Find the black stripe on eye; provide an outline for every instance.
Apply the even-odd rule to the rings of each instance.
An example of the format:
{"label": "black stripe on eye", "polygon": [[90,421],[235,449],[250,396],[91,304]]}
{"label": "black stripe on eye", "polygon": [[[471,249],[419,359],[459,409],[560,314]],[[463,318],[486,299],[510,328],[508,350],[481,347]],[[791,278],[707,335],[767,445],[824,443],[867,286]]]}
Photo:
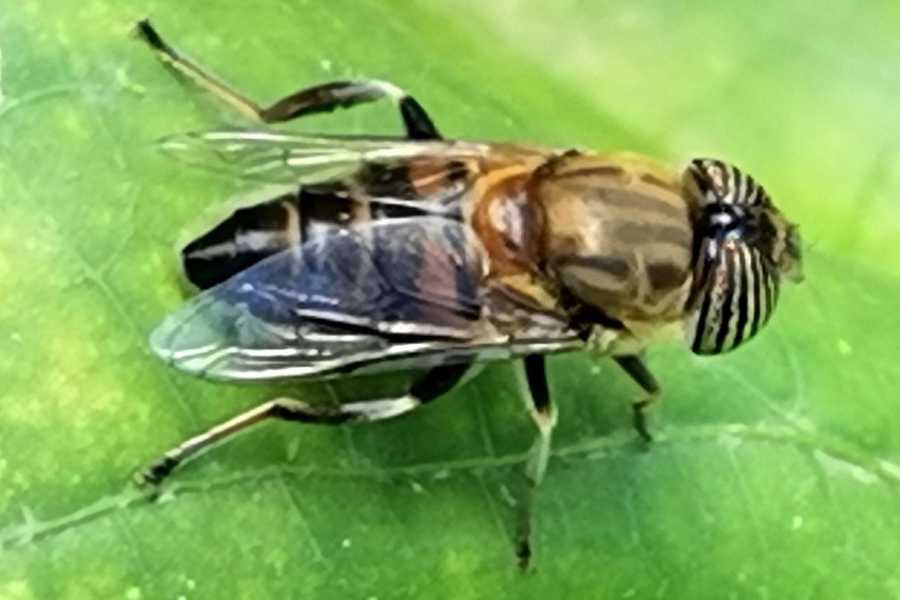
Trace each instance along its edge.
{"label": "black stripe on eye", "polygon": [[708,319],[711,311],[715,286],[714,277],[717,259],[706,257],[708,244],[713,244],[717,242],[709,241],[701,246],[700,259],[704,262],[698,277],[698,287],[701,291],[701,304],[699,308],[691,348],[694,353],[702,354],[704,350],[704,342]]}
{"label": "black stripe on eye", "polygon": [[763,325],[771,315],[773,311],[778,298],[779,291],[777,279],[770,274],[766,278],[768,296],[767,294],[766,313],[762,321]]}
{"label": "black stripe on eye", "polygon": [[728,164],[720,161],[716,161],[716,166],[719,171],[719,186],[717,194],[723,204],[734,204],[734,179],[732,169]]}
{"label": "black stripe on eye", "polygon": [[732,248],[725,248],[722,254],[722,259],[720,263],[721,275],[726,283],[723,290],[722,307],[718,321],[714,323],[716,331],[715,346],[715,353],[722,353],[726,348],[726,341],[733,316],[734,302],[734,295],[739,292],[740,287],[737,282],[738,272],[739,253]]}
{"label": "black stripe on eye", "polygon": [[[761,201],[763,196],[761,192],[761,188],[754,182],[750,181],[748,188],[746,203],[750,205],[758,205],[762,203]],[[749,175],[748,178],[749,181]]]}
{"label": "black stripe on eye", "polygon": [[725,179],[726,195],[729,199],[730,203],[735,204],[739,204],[743,202],[743,186],[744,180],[741,172],[731,165],[724,165],[727,176]]}
{"label": "black stripe on eye", "polygon": [[741,257],[738,276],[741,282],[738,299],[739,304],[734,338],[730,348],[736,348],[746,339],[752,336],[752,331],[747,335],[747,324],[750,317],[750,310],[756,312],[757,308],[755,304],[751,306],[750,302],[753,283],[755,279],[754,273],[755,265],[755,253],[744,244],[738,253]]}
{"label": "black stripe on eye", "polygon": [[768,290],[766,285],[767,273],[760,256],[758,252],[753,252],[753,277],[752,284],[754,303],[753,318],[751,324],[750,336],[755,335],[765,321],[765,316],[764,311],[769,310],[763,307],[768,306]]}

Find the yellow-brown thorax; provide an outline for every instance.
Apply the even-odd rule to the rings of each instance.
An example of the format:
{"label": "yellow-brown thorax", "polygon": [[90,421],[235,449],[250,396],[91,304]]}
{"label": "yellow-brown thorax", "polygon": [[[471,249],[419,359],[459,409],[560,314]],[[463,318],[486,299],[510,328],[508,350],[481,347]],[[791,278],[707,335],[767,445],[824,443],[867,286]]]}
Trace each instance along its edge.
{"label": "yellow-brown thorax", "polygon": [[695,187],[677,171],[647,158],[626,154],[603,155],[568,152],[537,165],[488,165],[473,190],[467,218],[485,250],[489,278],[523,295],[542,308],[580,314],[597,324],[618,324],[635,337],[645,338],[664,325],[681,323],[687,312],[693,274],[693,223],[700,208]]}

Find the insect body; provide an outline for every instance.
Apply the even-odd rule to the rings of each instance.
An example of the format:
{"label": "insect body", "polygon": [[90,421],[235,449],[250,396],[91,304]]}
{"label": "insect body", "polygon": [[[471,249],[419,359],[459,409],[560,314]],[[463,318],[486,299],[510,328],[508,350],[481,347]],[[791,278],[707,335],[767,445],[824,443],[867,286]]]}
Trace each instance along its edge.
{"label": "insect body", "polygon": [[[697,159],[680,171],[640,156],[442,139],[428,114],[413,98],[389,83],[374,81],[333,82],[302,90],[266,108],[254,104],[180,55],[145,21],[137,30],[165,62],[246,113],[270,124],[388,96],[398,105],[406,130],[405,137],[330,136],[239,130],[205,132],[168,138],[164,146],[187,160],[237,172],[242,177],[284,186],[261,202],[242,207],[182,248],[184,274],[202,291],[172,315],[151,336],[152,349],[173,366],[201,376],[227,380],[326,378],[415,368],[424,371],[403,396],[334,405],[311,404],[288,398],[275,399],[183,443],[141,473],[143,483],[158,483],[182,461],[211,444],[268,417],[326,424],[378,420],[401,415],[446,393],[475,362],[522,357],[538,434],[526,474],[535,485],[543,477],[555,417],[546,383],[544,355],[581,349],[614,358],[648,395],[635,405],[635,426],[648,439],[643,408],[660,390],[641,355],[656,339],[677,336],[698,354],[719,354],[738,347],[758,333],[772,315],[783,279],[800,279],[800,237],[759,184],[734,166],[713,159]],[[517,535],[519,563],[528,564],[530,514],[524,515]]]}

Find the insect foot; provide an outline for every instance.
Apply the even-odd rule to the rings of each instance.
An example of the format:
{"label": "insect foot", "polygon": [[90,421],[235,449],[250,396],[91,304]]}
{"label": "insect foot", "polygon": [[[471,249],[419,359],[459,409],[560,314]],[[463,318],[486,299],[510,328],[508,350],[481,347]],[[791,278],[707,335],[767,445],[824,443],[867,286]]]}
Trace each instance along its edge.
{"label": "insect foot", "polygon": [[155,492],[164,480],[177,465],[177,461],[170,457],[166,456],[147,467],[135,473],[133,479],[135,483],[139,488]]}

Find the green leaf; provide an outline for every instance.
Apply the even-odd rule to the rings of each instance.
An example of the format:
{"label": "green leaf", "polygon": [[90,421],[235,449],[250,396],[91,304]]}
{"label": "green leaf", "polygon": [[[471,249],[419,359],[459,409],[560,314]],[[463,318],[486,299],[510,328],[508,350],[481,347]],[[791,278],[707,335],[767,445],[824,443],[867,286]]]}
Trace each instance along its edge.
{"label": "green leaf", "polygon": [[[242,5],[47,0],[4,6],[0,24],[0,598],[419,598],[644,597],[900,598],[900,413],[897,409],[900,253],[895,243],[900,169],[893,132],[900,130],[896,58],[900,15],[894,2],[812,4],[618,1],[591,8],[587,3],[453,2],[260,2]],[[284,388],[213,385],[169,370],[146,351],[146,335],[182,298],[172,248],[184,225],[237,190],[234,183],[186,169],[159,156],[150,142],[166,134],[220,125],[234,116],[172,77],[127,30],[146,13],[179,46],[262,102],[312,82],[354,75],[388,78],[413,91],[446,132],[466,138],[509,139],[640,151],[672,159],[705,153],[726,156],[757,176],[812,242],[803,285],[787,290],[771,327],[747,348],[725,357],[700,359],[679,348],[657,348],[650,360],[667,393],[651,424],[659,440],[647,451],[633,439],[628,404],[636,390],[614,366],[574,354],[551,359],[551,387],[561,412],[552,461],[537,503],[536,572],[523,576],[513,568],[511,492],[534,434],[517,386],[516,365],[498,365],[441,401],[397,421],[348,429],[270,423],[186,465],[157,503],[147,503],[128,485],[132,472],[187,436],[278,394],[323,400],[361,390],[357,382]],[[353,132],[397,130],[396,116],[382,106],[292,124],[295,128]]]}

